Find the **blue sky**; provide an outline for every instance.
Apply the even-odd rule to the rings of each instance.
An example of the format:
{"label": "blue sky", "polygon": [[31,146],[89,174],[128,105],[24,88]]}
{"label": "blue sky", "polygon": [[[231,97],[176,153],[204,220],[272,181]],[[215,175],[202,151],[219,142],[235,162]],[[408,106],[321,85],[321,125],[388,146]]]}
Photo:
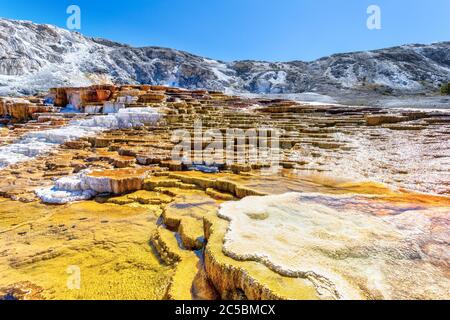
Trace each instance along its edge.
{"label": "blue sky", "polygon": [[[91,36],[103,37],[137,46],[153,45],[174,48],[221,60],[253,59],[275,61],[304,60],[312,60],[334,53],[381,48],[408,43],[428,43],[440,41],[450,41],[450,0],[277,0],[129,0],[125,1],[67,0],[0,0],[0,16],[15,19],[31,20],[40,23],[51,23],[65,28],[67,19],[66,8],[72,4],[80,5],[81,10],[82,26],[81,33]],[[376,4],[381,8],[382,30],[370,30],[366,27],[367,7],[372,4]]]}

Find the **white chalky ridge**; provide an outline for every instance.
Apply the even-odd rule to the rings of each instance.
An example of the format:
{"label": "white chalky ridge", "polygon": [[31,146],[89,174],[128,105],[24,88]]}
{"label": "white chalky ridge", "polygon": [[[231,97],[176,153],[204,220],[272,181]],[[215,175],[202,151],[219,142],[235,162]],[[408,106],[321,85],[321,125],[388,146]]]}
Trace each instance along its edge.
{"label": "white chalky ridge", "polygon": [[59,145],[69,141],[76,140],[85,137],[93,136],[103,131],[110,130],[136,127],[155,124],[160,119],[160,115],[156,109],[147,107],[141,108],[117,109],[117,113],[107,115],[95,116],[89,119],[77,120],[71,121],[69,125],[61,128],[32,132],[26,134],[17,142],[6,146],[0,147],[0,168],[13,164],[30,160],[37,156],[47,153]]}
{"label": "white chalky ridge", "polygon": [[106,177],[100,177],[90,176],[91,170],[83,170],[73,176],[69,176],[58,179],[52,187],[40,188],[35,190],[36,195],[45,203],[54,204],[64,204],[76,201],[88,200],[91,199],[97,195],[103,193],[111,193],[113,192],[110,179]]}
{"label": "white chalky ridge", "polygon": [[36,195],[45,203],[54,204],[64,204],[77,201],[88,200],[92,198],[97,195],[97,192],[89,188],[89,184],[86,180],[86,175],[91,172],[89,170],[85,170],[80,172],[74,176],[70,176],[61,178],[56,181],[54,186],[45,188],[40,188],[35,191]]}

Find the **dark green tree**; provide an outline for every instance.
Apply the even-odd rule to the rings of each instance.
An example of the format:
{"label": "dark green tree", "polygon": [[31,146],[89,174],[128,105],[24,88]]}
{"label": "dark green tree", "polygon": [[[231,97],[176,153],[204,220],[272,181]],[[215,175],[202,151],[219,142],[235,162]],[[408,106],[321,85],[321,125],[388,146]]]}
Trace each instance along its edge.
{"label": "dark green tree", "polygon": [[441,94],[444,95],[450,95],[450,82],[446,84],[442,84],[441,89]]}

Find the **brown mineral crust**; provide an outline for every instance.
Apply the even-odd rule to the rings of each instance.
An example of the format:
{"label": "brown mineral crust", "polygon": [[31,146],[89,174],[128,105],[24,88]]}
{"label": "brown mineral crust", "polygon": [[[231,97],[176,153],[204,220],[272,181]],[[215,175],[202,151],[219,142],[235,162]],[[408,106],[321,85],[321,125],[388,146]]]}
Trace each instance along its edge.
{"label": "brown mineral crust", "polygon": [[145,103],[159,103],[164,102],[164,101],[166,97],[165,93],[162,91],[149,91],[141,95],[140,96],[138,102]]}
{"label": "brown mineral crust", "polygon": [[42,293],[45,290],[28,281],[24,282],[20,282],[12,285],[5,288],[0,288],[0,300],[8,299],[21,300],[44,300]]}
{"label": "brown mineral crust", "polygon": [[55,106],[64,107],[68,104],[72,104],[76,107],[81,107],[88,103],[100,103],[108,100],[116,90],[116,87],[112,85],[94,85],[94,86],[82,88],[72,88],[68,87],[64,88],[55,88],[50,90],[50,96],[54,98],[54,102]]}
{"label": "brown mineral crust", "polygon": [[139,168],[135,169],[121,169],[113,170],[95,171],[87,175],[87,179],[92,186],[96,186],[98,182],[101,186],[99,190],[92,189],[95,191],[103,192],[106,190],[113,194],[122,194],[127,193],[133,191],[141,190],[143,186],[144,179],[150,174],[151,170],[147,168]]}
{"label": "brown mineral crust", "polygon": [[53,106],[46,106],[42,104],[32,104],[29,100],[23,99],[18,99],[0,98],[0,114],[4,117],[8,117],[12,118],[13,122],[21,122],[31,120],[34,114],[40,113],[51,112],[55,110]]}

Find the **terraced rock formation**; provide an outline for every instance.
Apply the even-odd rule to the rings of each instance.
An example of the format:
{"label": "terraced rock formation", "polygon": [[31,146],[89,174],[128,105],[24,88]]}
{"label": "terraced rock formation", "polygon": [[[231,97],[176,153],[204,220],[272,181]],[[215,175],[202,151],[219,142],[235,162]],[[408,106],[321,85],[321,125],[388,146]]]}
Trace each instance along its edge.
{"label": "terraced rock formation", "polygon": [[[218,215],[231,221],[230,225],[224,240],[224,254],[238,260],[260,262],[281,275],[304,279],[312,284],[321,297],[335,299],[441,299],[447,296],[450,283],[446,274],[448,266],[448,254],[445,242],[445,232],[434,219],[438,218],[448,221],[449,215],[448,206],[450,202],[435,206],[423,203],[419,205],[412,198],[410,203],[392,206],[392,199],[386,200],[381,196],[339,195],[326,195],[314,193],[289,193],[282,195],[255,198],[249,197],[239,202],[232,202],[222,205]],[[405,201],[410,196],[404,194]]]}
{"label": "terraced rock formation", "polygon": [[[277,99],[243,99],[214,91],[190,90],[160,86],[130,86],[54,88],[47,95],[25,99],[29,111],[22,117],[23,102],[9,101],[1,121],[0,150],[0,247],[5,249],[0,252],[0,296],[10,295],[26,299],[87,299],[96,298],[153,299],[335,299],[448,298],[448,249],[450,174],[450,113],[430,111],[383,110],[378,108],[309,104]],[[81,288],[76,290],[69,289],[66,284],[68,266],[77,266],[81,272]],[[415,279],[406,277],[411,267],[415,270]],[[271,242],[261,239],[271,233]],[[43,105],[46,112],[35,111]]]}

